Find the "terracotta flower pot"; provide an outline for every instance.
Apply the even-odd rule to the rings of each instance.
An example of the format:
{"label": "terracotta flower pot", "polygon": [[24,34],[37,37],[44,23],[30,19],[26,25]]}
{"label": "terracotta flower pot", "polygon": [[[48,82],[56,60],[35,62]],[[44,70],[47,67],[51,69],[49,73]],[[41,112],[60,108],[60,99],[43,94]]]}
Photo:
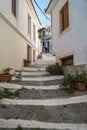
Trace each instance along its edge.
{"label": "terracotta flower pot", "polygon": [[32,62],[28,60],[24,60],[24,67],[29,67],[31,63]]}
{"label": "terracotta flower pot", "polygon": [[42,59],[42,54],[39,54],[37,58],[38,59]]}
{"label": "terracotta flower pot", "polygon": [[8,74],[10,75],[0,75],[0,82],[7,82],[11,80],[12,76],[13,75]]}
{"label": "terracotta flower pot", "polygon": [[76,83],[75,86],[76,89],[81,91],[85,90],[85,85],[86,87],[85,83]]}

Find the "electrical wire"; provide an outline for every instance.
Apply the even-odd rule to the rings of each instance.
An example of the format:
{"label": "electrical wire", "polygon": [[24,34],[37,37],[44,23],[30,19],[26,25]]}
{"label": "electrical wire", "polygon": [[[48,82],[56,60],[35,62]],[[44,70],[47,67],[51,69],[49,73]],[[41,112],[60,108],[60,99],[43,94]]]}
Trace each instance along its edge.
{"label": "electrical wire", "polygon": [[48,18],[44,12],[37,3],[36,0],[33,0],[36,5],[46,18],[50,21],[51,21],[50,18]]}

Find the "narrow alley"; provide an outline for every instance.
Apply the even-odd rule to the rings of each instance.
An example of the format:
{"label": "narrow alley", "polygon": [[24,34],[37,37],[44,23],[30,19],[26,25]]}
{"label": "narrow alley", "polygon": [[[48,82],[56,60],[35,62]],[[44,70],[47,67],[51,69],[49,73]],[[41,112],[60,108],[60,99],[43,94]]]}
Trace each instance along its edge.
{"label": "narrow alley", "polygon": [[53,76],[46,72],[45,69],[48,64],[52,64],[55,63],[55,57],[50,54],[43,54],[43,55],[42,59],[39,59],[36,63],[29,67],[24,67],[22,73],[22,77],[21,81],[16,81],[14,76],[13,79],[10,83],[0,83],[0,88],[2,89],[6,88],[12,91],[19,90],[20,94],[19,97],[17,97],[3,98],[0,102],[1,102],[0,109],[0,130],[15,130],[19,125],[24,130],[87,130],[87,123],[86,125],[87,119],[87,109],[85,109],[87,106],[87,90],[85,91],[80,92],[76,91],[73,95],[67,92],[60,88],[60,83],[63,77],[64,76]]}

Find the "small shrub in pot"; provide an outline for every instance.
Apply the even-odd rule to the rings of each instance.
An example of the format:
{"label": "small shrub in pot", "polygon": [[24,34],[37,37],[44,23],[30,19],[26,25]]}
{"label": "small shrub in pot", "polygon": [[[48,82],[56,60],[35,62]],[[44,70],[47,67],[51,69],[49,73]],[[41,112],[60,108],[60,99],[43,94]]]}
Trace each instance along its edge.
{"label": "small shrub in pot", "polygon": [[63,75],[64,71],[63,73],[63,69],[62,66],[58,63],[54,63],[56,64],[49,65],[47,66],[46,71],[53,75]]}

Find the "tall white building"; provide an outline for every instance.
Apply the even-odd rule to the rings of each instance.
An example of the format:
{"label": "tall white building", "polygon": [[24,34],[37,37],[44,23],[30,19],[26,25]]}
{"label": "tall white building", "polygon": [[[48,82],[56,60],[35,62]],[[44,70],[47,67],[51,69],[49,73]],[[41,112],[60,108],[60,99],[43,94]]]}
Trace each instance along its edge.
{"label": "tall white building", "polygon": [[65,66],[66,65],[76,65],[87,64],[87,0],[51,0],[46,11],[49,14],[51,14],[52,24],[52,44],[53,50],[54,50],[56,54],[56,58],[58,62]]}
{"label": "tall white building", "polygon": [[37,15],[33,5],[32,0],[0,0],[0,70],[3,68],[7,67],[11,67],[14,69],[22,69],[23,65],[23,59],[27,59],[31,61],[32,62],[36,61],[38,53],[38,27],[40,24],[40,22]]}
{"label": "tall white building", "polygon": [[51,38],[51,26],[46,26],[42,27],[42,28],[38,30],[40,41],[41,46],[42,48],[42,52],[48,53],[52,52]]}

